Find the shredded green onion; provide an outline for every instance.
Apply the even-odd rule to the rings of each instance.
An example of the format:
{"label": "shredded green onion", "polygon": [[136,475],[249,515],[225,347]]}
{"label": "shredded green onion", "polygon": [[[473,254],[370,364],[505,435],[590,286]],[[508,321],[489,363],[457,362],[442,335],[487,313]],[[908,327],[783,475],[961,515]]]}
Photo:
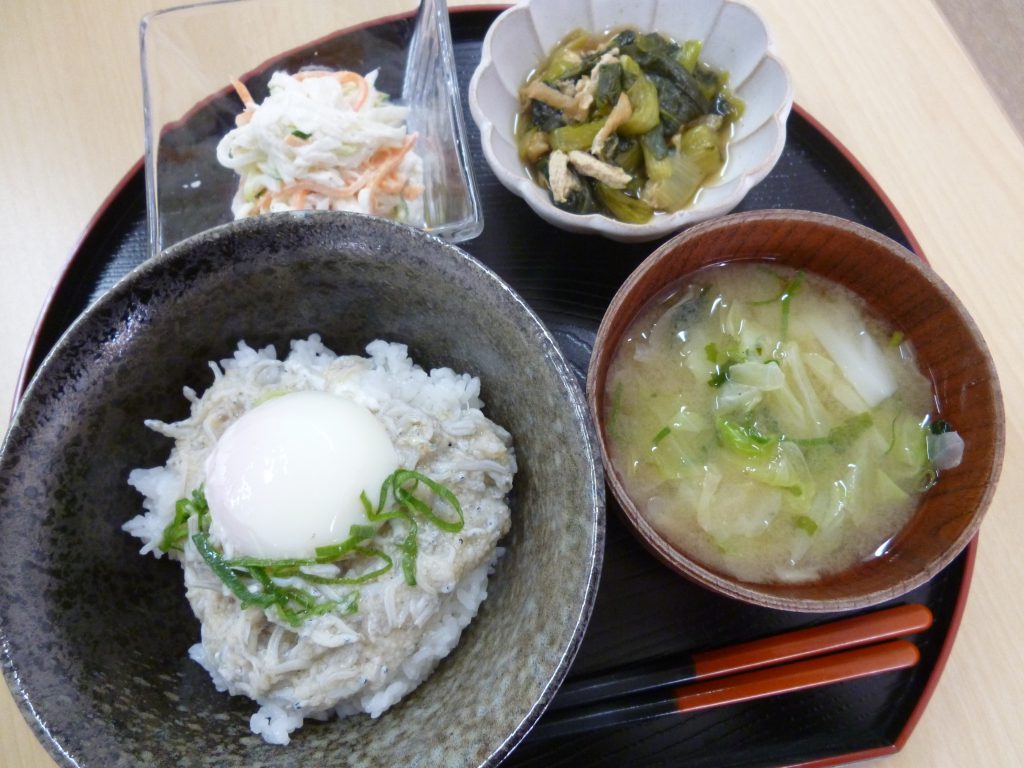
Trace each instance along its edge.
{"label": "shredded green onion", "polygon": [[718,416],[715,423],[717,437],[721,445],[741,456],[751,457],[764,455],[778,444],[778,436],[762,434],[756,426],[741,424]]}
{"label": "shredded green onion", "polygon": [[804,273],[800,270],[792,280],[788,281],[784,287],[780,300],[782,307],[781,336],[779,337],[783,340],[787,339],[788,332],[790,309],[790,305],[793,297],[804,281]]}
{"label": "shredded green onion", "polygon": [[805,275],[804,271],[798,271],[795,276],[788,280],[780,276],[775,275],[783,284],[780,293],[776,296],[770,299],[751,302],[754,306],[769,304],[778,301],[781,305],[781,329],[780,338],[785,342],[788,332],[791,300],[805,280]]}
{"label": "shredded green onion", "polygon": [[165,529],[159,545],[159,549],[166,552],[183,550],[183,544],[189,533],[188,521],[191,517],[196,516],[199,530],[207,530],[209,523],[209,510],[202,485],[192,492],[191,499],[182,498],[176,502],[174,519]]}
{"label": "shredded green onion", "polygon": [[[374,522],[392,519],[403,519],[409,530],[399,549],[402,555],[401,562],[405,581],[411,586],[416,585],[415,566],[418,550],[418,526],[415,519],[416,513],[443,531],[453,533],[461,531],[464,525],[464,515],[458,500],[450,490],[420,473],[410,470],[398,469],[383,482],[377,507],[373,507],[365,493],[360,496],[368,518]],[[447,505],[455,515],[453,520],[443,518],[434,512],[432,506],[414,494],[421,483]],[[386,511],[386,503],[389,496],[394,499],[395,507]]]}
{"label": "shredded green onion", "polygon": [[[392,489],[396,499],[417,511],[442,531],[453,533],[461,531],[464,525],[464,515],[457,498],[449,489],[426,476],[414,471],[400,469],[392,474]],[[424,485],[439,498],[454,512],[456,520],[447,520],[434,513],[432,506],[413,495],[419,483]],[[405,486],[410,483],[411,487],[406,489]]]}
{"label": "shredded green onion", "polygon": [[743,362],[747,360],[748,354],[739,348],[738,342],[731,343],[726,350],[720,350],[717,344],[712,342],[706,345],[704,349],[707,360],[715,366],[708,380],[708,385],[714,388],[721,388],[729,379],[729,370],[734,364]]}
{"label": "shredded green onion", "polygon": [[[201,532],[191,536],[196,549],[210,568],[239,600],[243,608],[256,607],[266,610],[274,609],[281,618],[292,626],[298,626],[308,618],[337,610],[344,614],[354,613],[358,608],[358,593],[351,593],[339,600],[319,600],[316,595],[293,586],[286,586],[276,583],[270,573],[270,568],[254,565],[243,567],[224,559],[211,543],[208,534]],[[256,582],[260,589],[253,589],[244,581],[240,572],[243,572]]]}
{"label": "shredded green onion", "polygon": [[357,585],[367,583],[388,572],[393,566],[392,558],[380,550],[362,547],[357,547],[354,552],[363,557],[373,557],[381,559],[384,564],[377,569],[355,577],[328,577],[299,571],[294,575],[314,584],[347,585]]}
{"label": "shredded green onion", "polygon": [[[195,516],[197,531],[190,536],[197,551],[213,572],[245,608],[254,607],[274,611],[291,626],[298,626],[308,618],[334,612],[349,614],[358,610],[359,592],[353,592],[338,600],[324,600],[315,592],[291,585],[284,585],[275,580],[295,578],[313,585],[362,585],[382,576],[394,567],[394,559],[381,548],[365,545],[368,541],[381,536],[385,522],[401,520],[406,530],[396,545],[404,579],[411,586],[416,584],[419,520],[423,519],[445,532],[453,533],[463,530],[464,514],[457,497],[445,486],[418,472],[399,468],[384,480],[376,508],[364,492],[359,496],[369,523],[352,525],[346,540],[317,548],[314,557],[281,559],[246,557],[226,560],[209,539],[210,512],[202,486],[193,491],[190,498],[177,500],[173,521],[164,530],[160,546],[165,551],[182,550],[189,535],[189,520]],[[311,566],[337,564],[349,557],[380,561],[377,566],[358,575],[325,576],[303,570]],[[415,493],[421,486],[427,489],[445,509],[442,516],[430,502]]]}
{"label": "shredded green onion", "polygon": [[866,411],[849,417],[842,423],[830,429],[826,436],[815,438],[786,438],[803,448],[819,446],[829,446],[838,451],[846,450],[865,432],[874,424],[870,411]]}
{"label": "shredded green onion", "polygon": [[814,535],[818,528],[818,524],[813,519],[806,515],[800,515],[795,520],[795,526],[809,535]]}
{"label": "shredded green onion", "polygon": [[220,553],[216,551],[209,539],[208,534],[201,532],[193,535],[192,540],[197,550],[207,564],[211,569],[240,601],[243,607],[268,607],[272,602],[270,595],[251,591],[237,574],[229,567]]}

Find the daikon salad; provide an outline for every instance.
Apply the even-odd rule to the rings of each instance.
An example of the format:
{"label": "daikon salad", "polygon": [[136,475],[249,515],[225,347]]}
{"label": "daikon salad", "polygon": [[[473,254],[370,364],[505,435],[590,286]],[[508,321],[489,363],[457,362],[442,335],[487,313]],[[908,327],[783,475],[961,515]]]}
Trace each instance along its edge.
{"label": "daikon salad", "polygon": [[623,339],[609,372],[605,415],[612,461],[625,488],[652,526],[676,548],[712,568],[752,582],[801,582],[841,571],[872,556],[879,556],[913,513],[920,495],[936,482],[939,472],[959,464],[964,442],[938,415],[930,381],[917,368],[912,349],[900,333],[884,327],[852,293],[821,278],[759,261],[707,267],[640,315]]}
{"label": "daikon salad", "polygon": [[304,70],[293,75],[279,70],[270,77],[268,97],[258,104],[243,83],[232,82],[245,108],[236,118],[236,126],[222,138],[217,147],[217,161],[239,174],[239,186],[232,202],[233,216],[237,219],[268,212],[305,209],[351,211],[386,217],[414,225],[423,223],[423,161],[413,150],[417,137],[407,131],[408,108],[391,103],[387,95],[376,89],[376,69],[365,76],[350,71]]}

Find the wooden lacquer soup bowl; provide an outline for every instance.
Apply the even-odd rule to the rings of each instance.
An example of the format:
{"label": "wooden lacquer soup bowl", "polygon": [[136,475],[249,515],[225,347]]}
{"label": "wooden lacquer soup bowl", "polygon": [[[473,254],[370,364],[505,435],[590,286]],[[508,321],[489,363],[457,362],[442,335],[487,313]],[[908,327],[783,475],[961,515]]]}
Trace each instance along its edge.
{"label": "wooden lacquer soup bowl", "polygon": [[[588,375],[588,400],[598,428],[608,481],[625,519],[642,543],[670,568],[712,590],[747,602],[778,609],[821,612],[861,608],[895,598],[930,580],[962,551],[977,531],[994,492],[1004,451],[1004,420],[1000,389],[994,364],[977,327],[953,292],[921,259],[888,238],[853,222],[810,212],[776,210],[736,214],[698,225],[666,242],[637,268],[616,294],[599,328]],[[760,259],[827,278],[859,294],[882,321],[903,333],[916,353],[918,366],[931,380],[942,418],[954,426],[966,445],[960,465],[940,472],[939,481],[918,499],[916,510],[884,551],[836,574],[798,583],[750,583],[711,568],[666,541],[640,513],[637,503],[624,489],[622,469],[611,462],[606,417],[609,402],[606,387],[611,362],[630,325],[642,309],[697,269],[736,260]]]}

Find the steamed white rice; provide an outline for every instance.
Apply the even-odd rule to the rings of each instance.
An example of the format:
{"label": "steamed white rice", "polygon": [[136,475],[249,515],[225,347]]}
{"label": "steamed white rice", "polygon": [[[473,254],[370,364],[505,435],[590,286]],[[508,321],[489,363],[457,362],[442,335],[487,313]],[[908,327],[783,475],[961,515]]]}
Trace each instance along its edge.
{"label": "steamed white rice", "polygon": [[[241,341],[233,357],[211,365],[215,381],[201,397],[187,387],[184,394],[192,404],[189,418],[173,424],[147,420],[149,427],[175,441],[165,466],[131,471],[128,482],[144,495],[144,513],[125,523],[124,530],[144,542],[140,552],[163,556],[159,546],[165,527],[173,520],[175,503],[202,484],[204,461],[227,426],[268,396],[299,390],[323,391],[350,398],[373,412],[387,429],[399,455],[399,466],[419,472],[447,486],[460,500],[466,523],[458,534],[445,533],[430,525],[420,525],[415,587],[407,585],[399,566],[360,588],[359,609],[354,615],[325,614],[295,628],[258,608],[241,609],[239,601],[214,574],[187,538],[184,551],[169,554],[182,563],[187,597],[201,624],[201,641],[190,649],[190,656],[208,671],[217,689],[250,697],[261,706],[250,722],[252,730],[273,744],[285,744],[304,720],[366,713],[376,718],[421,683],[454,647],[486,596],[488,575],[499,553],[498,540],[510,527],[507,499],[516,465],[509,433],[483,416],[479,379],[443,368],[427,372],[412,362],[404,345],[377,341],[366,346],[368,357],[335,355],[315,336],[292,342],[288,358],[279,361],[272,345],[256,351]],[[324,599],[338,599],[352,587],[318,586]]]}

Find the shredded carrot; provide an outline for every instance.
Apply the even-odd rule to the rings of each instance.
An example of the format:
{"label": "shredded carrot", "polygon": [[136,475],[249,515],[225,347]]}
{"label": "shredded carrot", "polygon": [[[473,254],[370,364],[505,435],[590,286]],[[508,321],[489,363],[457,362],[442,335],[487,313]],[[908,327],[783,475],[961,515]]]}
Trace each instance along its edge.
{"label": "shredded carrot", "polygon": [[324,70],[305,70],[292,75],[295,79],[300,80],[330,76],[334,77],[341,85],[354,84],[357,89],[357,97],[353,107],[357,112],[366,101],[369,93],[369,87],[364,77],[356,72],[345,70],[336,71]]}
{"label": "shredded carrot", "polygon": [[306,193],[313,193],[332,198],[340,198],[351,197],[360,190],[365,183],[358,183],[340,188],[332,187],[309,180],[300,180],[281,190],[281,195],[292,195],[298,191],[302,191]]}
{"label": "shredded carrot", "polygon": [[364,105],[369,93],[369,88],[365,78],[357,73],[349,71],[340,71],[335,74],[336,79],[343,85],[348,84],[355,84],[357,88],[357,98],[352,108],[357,111]]}
{"label": "shredded carrot", "polygon": [[376,213],[376,192],[384,178],[397,168],[402,159],[408,152],[416,142],[417,134],[410,134],[405,140],[402,147],[396,150],[392,150],[390,156],[385,159],[371,181],[369,187],[369,207],[372,213]]}
{"label": "shredded carrot", "polygon": [[247,87],[238,79],[232,79],[231,83],[243,104],[247,109],[257,106]]}
{"label": "shredded carrot", "polygon": [[405,185],[404,180],[396,176],[397,175],[393,172],[380,182],[379,188],[384,192],[391,194],[395,194],[401,191]]}
{"label": "shredded carrot", "polygon": [[[409,135],[401,147],[384,149],[377,152],[366,162],[364,171],[344,187],[336,188],[310,180],[299,180],[280,191],[274,198],[294,200],[301,191],[303,203],[307,193],[315,193],[332,199],[353,197],[363,188],[369,185],[370,189],[369,207],[375,212],[377,191],[394,194],[403,192],[405,185],[402,179],[396,176],[396,172],[402,159],[415,144],[416,135]],[[423,193],[422,187],[417,187],[405,199],[414,199]]]}
{"label": "shredded carrot", "polygon": [[365,170],[347,169],[342,169],[341,172],[342,177],[346,184],[352,184],[360,180],[365,174]]}
{"label": "shredded carrot", "polygon": [[297,80],[303,80],[313,78],[317,78],[335,74],[334,70],[318,69],[313,70],[305,70],[294,73],[292,77]]}

